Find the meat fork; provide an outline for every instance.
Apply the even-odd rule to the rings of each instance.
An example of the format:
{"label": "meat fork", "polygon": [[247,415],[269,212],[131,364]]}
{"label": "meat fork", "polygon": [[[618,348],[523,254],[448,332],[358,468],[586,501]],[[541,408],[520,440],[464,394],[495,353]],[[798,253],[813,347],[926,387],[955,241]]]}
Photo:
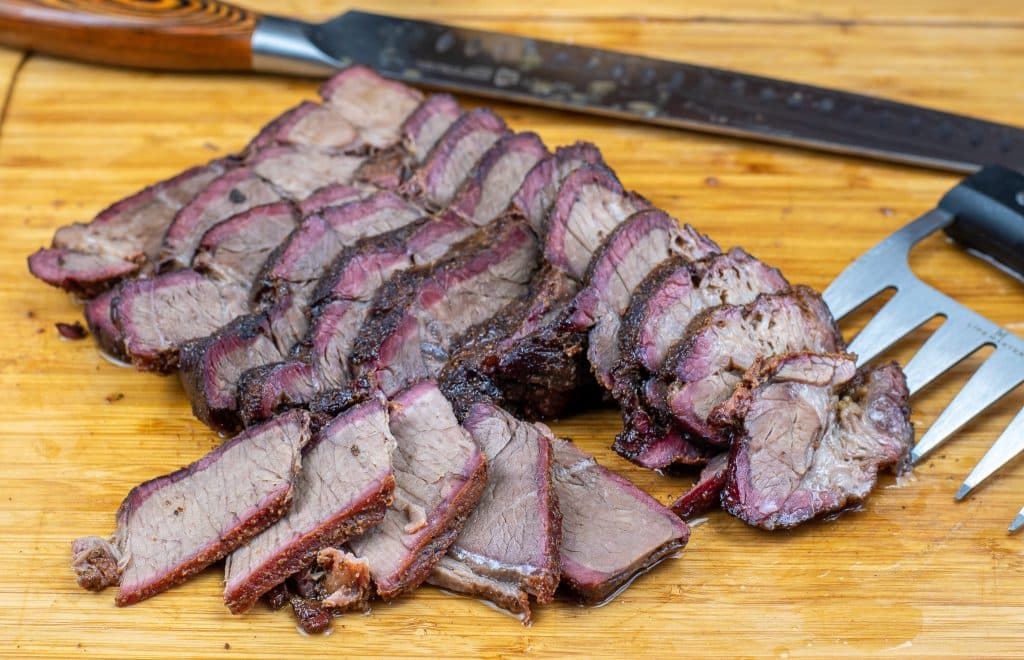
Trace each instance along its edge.
{"label": "meat fork", "polygon": [[[912,450],[912,460],[917,463],[983,411],[1024,382],[1024,340],[986,318],[974,312],[918,279],[909,267],[908,255],[913,246],[940,228],[971,251],[1019,278],[1024,278],[1024,174],[999,166],[989,166],[958,183],[934,208],[885,239],[845,269],[824,292],[824,298],[838,320],[886,289],[896,289],[895,295],[852,341],[849,350],[858,355],[860,364],[868,362],[903,337],[937,315],[946,318],[942,325],[934,332],[905,367],[909,391],[912,396],[943,373],[986,345],[996,349],[972,376]],[[1024,450],[1024,412],[1022,408],[968,476],[954,498],[964,499],[972,490]],[[1010,533],[1024,528],[1024,507],[1009,526]]]}

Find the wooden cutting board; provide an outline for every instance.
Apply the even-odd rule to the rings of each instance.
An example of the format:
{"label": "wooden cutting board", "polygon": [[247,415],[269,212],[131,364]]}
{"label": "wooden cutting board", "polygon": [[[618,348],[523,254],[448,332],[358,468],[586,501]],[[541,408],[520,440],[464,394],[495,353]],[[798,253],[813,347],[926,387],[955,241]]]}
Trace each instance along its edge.
{"label": "wooden cutting board", "polygon": [[[887,476],[863,510],[787,533],[765,534],[717,511],[696,527],[686,552],[641,578],[614,602],[593,611],[562,602],[540,610],[531,628],[473,601],[426,588],[371,615],[339,618],[330,637],[303,638],[287,612],[231,616],[221,604],[219,569],[135,607],[116,609],[111,595],[80,592],[68,567],[70,541],[78,535],[110,532],[118,503],[133,485],[192,461],[220,440],[192,418],[177,381],[116,367],[99,356],[89,341],[62,341],[53,324],[80,318],[81,308],[63,294],[27,276],[24,257],[47,242],[58,225],[89,218],[106,204],[185,167],[239,148],[265,120],[315,91],[315,82],[267,77],[161,75],[118,71],[0,50],[0,96],[10,86],[0,128],[0,222],[5,236],[0,254],[0,389],[5,395],[0,431],[0,654],[91,657],[423,655],[433,657],[544,655],[616,656],[717,655],[1018,655],[1024,653],[1024,538],[1007,537],[1005,527],[1024,501],[1024,465],[1014,465],[962,504],[951,499],[961,479],[1023,403],[1021,391],[997,405],[898,485]],[[732,2],[728,10],[711,1],[585,4],[568,2],[480,3],[463,0],[452,3],[376,2],[383,10],[712,64],[864,91],[1017,123],[1024,106],[1020,85],[1024,13],[1016,0],[935,3],[927,0],[829,3],[827,11],[798,0]],[[822,288],[851,260],[933,203],[957,179],[948,175],[520,107],[496,106],[514,128],[537,130],[550,146],[583,139],[598,143],[626,185],[727,245],[739,244],[785,271],[789,279]],[[924,278],[1019,334],[1024,334],[1024,285],[934,237],[914,252],[914,266]],[[620,424],[613,410],[563,420],[554,427],[666,502],[689,485],[693,475],[661,476],[631,466],[607,449]],[[980,361],[976,356],[915,400],[914,424],[921,433]],[[330,2],[266,2],[252,7],[319,18],[341,9]],[[892,354],[904,360],[925,334],[919,332]]]}

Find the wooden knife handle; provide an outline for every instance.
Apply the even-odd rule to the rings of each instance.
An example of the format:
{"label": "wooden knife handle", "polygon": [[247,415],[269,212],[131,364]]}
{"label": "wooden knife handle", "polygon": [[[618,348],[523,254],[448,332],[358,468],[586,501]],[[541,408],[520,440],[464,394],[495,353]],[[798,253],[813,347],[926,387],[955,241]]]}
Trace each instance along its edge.
{"label": "wooden knife handle", "polygon": [[257,13],[217,0],[2,0],[0,4],[0,44],[87,61],[113,65],[157,69],[184,70],[250,70],[252,66],[251,38],[259,17]]}

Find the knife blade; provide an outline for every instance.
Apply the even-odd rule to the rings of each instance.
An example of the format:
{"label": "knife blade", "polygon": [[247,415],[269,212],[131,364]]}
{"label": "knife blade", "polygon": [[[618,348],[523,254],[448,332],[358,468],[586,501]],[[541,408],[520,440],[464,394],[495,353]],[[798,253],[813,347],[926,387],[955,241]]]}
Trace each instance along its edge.
{"label": "knife blade", "polygon": [[286,73],[318,74],[356,63],[371,66],[387,77],[450,91],[773,142],[959,172],[972,172],[985,164],[999,164],[1024,171],[1024,129],[869,96],[709,67],[359,11],[350,11],[317,26],[269,15],[258,21],[252,43],[254,69]]}
{"label": "knife blade", "polygon": [[853,93],[697,65],[352,10],[320,25],[253,12],[221,0],[177,0],[172,3],[143,0],[5,0],[0,3],[0,44],[109,64],[173,70],[261,71],[320,76],[355,63],[371,66],[387,76],[410,83],[469,94],[804,147],[968,173],[986,164],[999,164],[1024,171],[1024,129]]}

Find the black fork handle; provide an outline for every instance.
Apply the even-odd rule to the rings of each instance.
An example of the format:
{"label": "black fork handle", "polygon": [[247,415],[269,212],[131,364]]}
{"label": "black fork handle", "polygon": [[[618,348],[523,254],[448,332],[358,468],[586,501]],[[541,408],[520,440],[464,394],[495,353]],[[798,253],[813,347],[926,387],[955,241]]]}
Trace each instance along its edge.
{"label": "black fork handle", "polygon": [[945,230],[951,238],[991,259],[1024,280],[1024,174],[1002,166],[994,165],[985,167],[962,181],[942,198],[938,206],[951,213],[955,219]]}

